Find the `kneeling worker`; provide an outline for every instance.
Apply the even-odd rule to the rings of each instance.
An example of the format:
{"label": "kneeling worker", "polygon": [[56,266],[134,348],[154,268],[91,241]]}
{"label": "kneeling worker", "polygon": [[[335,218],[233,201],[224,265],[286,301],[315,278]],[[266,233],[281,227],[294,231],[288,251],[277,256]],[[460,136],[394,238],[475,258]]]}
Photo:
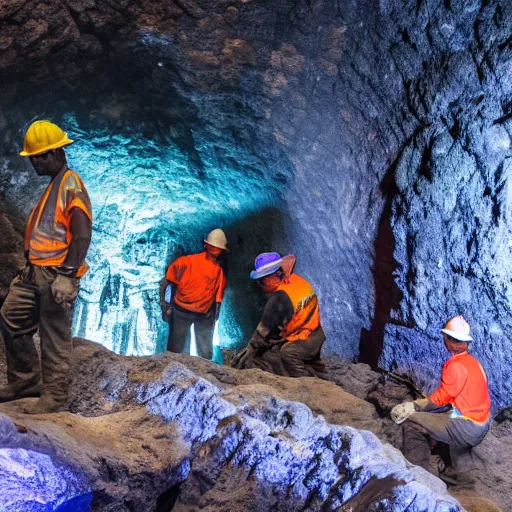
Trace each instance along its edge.
{"label": "kneeling worker", "polygon": [[[189,351],[191,325],[194,329],[198,355],[203,358],[211,360],[213,351],[212,342],[215,322],[219,315],[224,292],[226,285],[226,277],[220,262],[221,257],[227,250],[227,239],[222,229],[213,229],[204,241],[204,251],[197,254],[179,257],[168,267],[165,278],[160,289],[161,303],[164,320],[169,321],[170,326],[167,350],[176,353],[182,353],[187,343]],[[172,301],[168,302],[164,300],[165,290],[168,284],[172,288]]]}
{"label": "kneeling worker", "polygon": [[491,403],[488,388],[487,376],[479,361],[468,353],[468,343],[472,341],[469,325],[461,315],[449,320],[442,331],[445,346],[452,355],[443,366],[440,387],[428,398],[396,405],[391,412],[391,417],[398,424],[404,422],[404,441],[403,452],[409,461],[429,470],[430,438],[450,445],[453,465],[457,470],[457,461],[454,456],[468,450],[483,440],[489,428]]}
{"label": "kneeling worker", "polygon": [[294,256],[282,257],[276,253],[262,253],[255,259],[255,270],[249,275],[269,297],[260,320],[247,348],[234,359],[233,366],[240,368],[259,368],[274,373],[293,377],[310,376],[323,376],[325,368],[320,359],[320,352],[325,339],[325,335],[320,323],[319,305],[317,297],[310,283],[292,271],[296,260]]}

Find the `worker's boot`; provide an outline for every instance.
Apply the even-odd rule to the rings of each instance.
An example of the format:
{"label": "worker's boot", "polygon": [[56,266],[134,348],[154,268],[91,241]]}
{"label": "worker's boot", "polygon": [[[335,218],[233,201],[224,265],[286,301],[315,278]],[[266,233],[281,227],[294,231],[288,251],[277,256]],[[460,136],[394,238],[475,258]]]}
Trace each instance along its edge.
{"label": "worker's boot", "polygon": [[43,382],[41,396],[37,402],[24,408],[24,412],[28,414],[45,414],[65,411],[67,409],[69,382],[69,365],[60,360],[62,367],[52,365],[45,357],[42,353],[43,371]]}
{"label": "worker's boot", "polygon": [[23,408],[23,412],[27,414],[48,414],[53,413],[62,412],[67,410],[67,400],[61,400],[49,394],[47,394],[42,396],[34,405],[30,405]]}
{"label": "worker's boot", "polygon": [[39,376],[37,373],[33,378],[26,380],[19,380],[0,389],[0,403],[16,400],[28,397],[39,397],[41,394],[41,385]]}
{"label": "worker's boot", "polygon": [[13,336],[9,330],[2,326],[1,330],[5,345],[6,351],[7,375],[8,385],[0,389],[0,403],[6,402],[28,397],[36,397],[41,395],[40,368],[39,357],[32,338],[32,334],[27,334],[20,336]]}
{"label": "worker's boot", "polygon": [[51,373],[43,365],[43,382],[41,394],[39,400],[34,404],[26,406],[23,411],[28,414],[45,414],[65,411],[67,408],[69,382],[68,367],[65,365],[63,369],[54,367]]}

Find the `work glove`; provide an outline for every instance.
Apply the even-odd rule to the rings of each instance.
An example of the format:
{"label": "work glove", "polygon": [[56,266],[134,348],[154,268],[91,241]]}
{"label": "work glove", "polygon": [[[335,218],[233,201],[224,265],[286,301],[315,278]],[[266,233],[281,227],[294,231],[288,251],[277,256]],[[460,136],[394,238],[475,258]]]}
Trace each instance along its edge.
{"label": "work glove", "polygon": [[271,343],[268,339],[269,330],[261,321],[258,325],[249,342],[249,346],[256,350],[267,348],[269,347]]}
{"label": "work glove", "polygon": [[78,280],[73,277],[66,277],[58,273],[51,285],[51,289],[54,300],[57,304],[62,304],[62,303],[71,305],[75,300],[77,296],[78,292]]}
{"label": "work glove", "polygon": [[415,406],[415,410],[418,411],[424,411],[428,409],[431,404],[432,406],[432,404],[428,398],[422,398],[424,399],[419,399],[412,401]]}
{"label": "work glove", "polygon": [[413,402],[404,402],[393,407],[391,411],[391,418],[396,424],[400,424],[406,420],[416,411],[415,406]]}

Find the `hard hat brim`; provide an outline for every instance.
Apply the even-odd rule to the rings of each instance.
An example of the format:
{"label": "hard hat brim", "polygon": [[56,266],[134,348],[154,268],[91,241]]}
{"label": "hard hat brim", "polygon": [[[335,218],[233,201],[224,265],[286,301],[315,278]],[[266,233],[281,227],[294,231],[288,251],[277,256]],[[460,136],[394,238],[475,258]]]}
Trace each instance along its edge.
{"label": "hard hat brim", "polygon": [[202,241],[206,244],[219,249],[226,251],[228,251],[228,250],[227,246],[223,246],[219,244],[217,244],[210,242],[205,239]]}
{"label": "hard hat brim", "polygon": [[279,270],[280,266],[281,268],[282,259],[280,259],[267,267],[263,269],[251,271],[250,276],[251,279],[256,280],[265,277],[274,273]]}
{"label": "hard hat brim", "polygon": [[29,152],[24,150],[20,152],[20,156],[36,156],[36,155],[45,153],[51,150],[56,149],[72,144],[75,140],[72,140],[67,137],[65,137],[65,138],[58,142],[47,146],[44,148],[37,151]]}
{"label": "hard hat brim", "polygon": [[447,329],[441,329],[441,332],[449,336],[457,341],[466,342],[473,341],[472,337],[456,331],[454,331]]}

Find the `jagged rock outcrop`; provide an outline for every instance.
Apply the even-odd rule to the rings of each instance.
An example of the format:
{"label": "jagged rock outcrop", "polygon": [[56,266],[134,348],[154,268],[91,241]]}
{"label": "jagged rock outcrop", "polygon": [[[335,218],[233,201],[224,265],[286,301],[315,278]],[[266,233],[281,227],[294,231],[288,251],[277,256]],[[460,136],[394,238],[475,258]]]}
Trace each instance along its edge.
{"label": "jagged rock outcrop", "polygon": [[129,358],[116,355],[95,343],[76,341],[70,407],[74,414],[64,413],[31,417],[20,413],[23,401],[0,405],[1,448],[0,469],[4,511],[23,511],[50,510],[71,499],[85,508],[93,493],[92,510],[117,511],[167,511],[174,502],[174,511],[349,510],[352,503],[366,503],[368,507],[424,511],[463,511],[462,507],[448,494],[442,482],[423,470],[409,464],[396,449],[379,441],[380,421],[372,405],[345,392],[332,383],[310,378],[294,379],[277,377],[258,370],[239,371],[190,357],[167,354],[146,358]]}

